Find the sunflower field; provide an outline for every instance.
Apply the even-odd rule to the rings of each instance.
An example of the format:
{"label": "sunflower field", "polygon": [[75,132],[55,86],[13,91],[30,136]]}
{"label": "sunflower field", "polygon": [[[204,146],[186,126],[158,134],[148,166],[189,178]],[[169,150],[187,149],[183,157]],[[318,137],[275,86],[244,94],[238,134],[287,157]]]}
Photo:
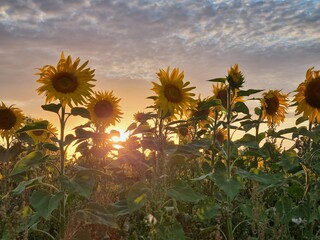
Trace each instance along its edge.
{"label": "sunflower field", "polygon": [[[112,129],[122,118],[121,101],[110,89],[103,91],[94,91],[94,70],[88,67],[88,61],[80,65],[79,57],[74,61],[63,53],[56,66],[46,65],[37,70],[38,94],[45,97],[43,112],[56,116],[60,125],[56,126],[46,120],[29,117],[16,105],[0,104],[0,239],[10,239],[119,240],[203,240],[210,239],[219,240],[320,239],[320,128],[318,124],[320,117],[320,72],[310,68],[292,96],[276,89],[267,91],[245,88],[245,76],[236,64],[226,71],[226,76],[203,81],[212,89],[212,95],[205,98],[193,94],[194,87],[184,80],[184,72],[176,68],[161,69],[156,75],[158,79],[150,87],[154,95],[147,97],[151,104],[133,115],[134,121],[125,129],[129,137],[117,143],[113,140],[120,137],[120,132]],[[296,116],[295,126],[283,128],[283,123],[290,108],[294,109]],[[76,116],[83,118],[83,124],[72,129],[68,128],[68,120]]]}

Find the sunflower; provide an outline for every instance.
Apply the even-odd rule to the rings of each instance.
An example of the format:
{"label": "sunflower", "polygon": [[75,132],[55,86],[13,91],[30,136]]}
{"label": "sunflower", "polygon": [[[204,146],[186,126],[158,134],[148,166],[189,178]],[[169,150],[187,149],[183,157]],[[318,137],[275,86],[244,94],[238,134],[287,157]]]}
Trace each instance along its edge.
{"label": "sunflower", "polygon": [[218,144],[219,142],[219,145],[222,145],[224,142],[225,141],[227,140],[227,129],[226,129],[219,128],[215,130],[215,139]]}
{"label": "sunflower", "polygon": [[[219,84],[213,85],[213,98],[215,99],[219,99],[221,102],[221,106],[225,109],[227,109],[227,99],[228,89],[228,85],[227,85],[223,83]],[[235,89],[235,93],[234,95],[231,90],[231,107],[232,106],[238,102],[244,102],[244,101],[243,97],[237,97],[238,89]],[[215,107],[215,110],[219,110],[218,111],[222,110],[221,107]]]}
{"label": "sunflower", "polygon": [[152,89],[158,96],[156,97],[155,102],[156,106],[160,111],[162,115],[168,115],[168,114],[172,115],[177,113],[181,115],[186,112],[186,111],[192,104],[194,100],[193,99],[194,94],[189,92],[196,87],[187,87],[191,82],[183,82],[184,72],[179,73],[179,68],[174,68],[170,75],[169,70],[169,66],[166,71],[162,70],[157,74],[160,81],[161,85],[157,83],[153,82],[154,87]]}
{"label": "sunflower", "polygon": [[242,85],[244,82],[244,77],[241,71],[239,71],[238,66],[238,64],[235,64],[233,68],[232,66],[229,71],[228,69],[228,75],[226,79],[230,85],[232,89],[238,89],[243,86]]}
{"label": "sunflower", "polygon": [[278,90],[271,90],[263,94],[263,98],[261,99],[262,115],[262,120],[267,119],[268,125],[269,126],[276,125],[280,125],[280,123],[284,121],[288,106],[289,106],[288,100],[288,96],[287,94],[283,94]]}
{"label": "sunflower", "polygon": [[[57,131],[57,130],[53,125],[53,124],[49,122],[47,126],[47,131],[45,130],[36,130],[28,131],[27,133],[33,140],[36,144],[43,142],[52,142],[50,138],[51,136],[56,135]],[[32,119],[32,122],[39,122],[44,120],[40,118],[38,119]]]}
{"label": "sunflower", "polygon": [[91,122],[98,127],[106,128],[107,127],[111,125],[115,125],[116,123],[120,121],[122,113],[119,104],[120,99],[116,97],[113,95],[113,91],[109,92],[101,92],[99,91],[94,93],[94,96],[90,98],[87,107],[90,113],[91,118]]}
{"label": "sunflower", "polygon": [[306,74],[306,80],[299,85],[296,91],[298,92],[295,96],[294,100],[297,104],[296,115],[303,113],[303,117],[308,117],[310,122],[312,123],[317,122],[319,122],[320,118],[320,70],[316,71],[313,70],[313,68],[309,68]]}
{"label": "sunflower", "polygon": [[37,81],[43,85],[37,89],[39,95],[45,92],[46,98],[46,103],[49,103],[58,99],[63,106],[68,105],[72,108],[72,102],[76,105],[84,103],[85,99],[89,97],[92,91],[91,89],[94,85],[89,82],[95,81],[94,76],[94,70],[90,70],[90,68],[85,68],[89,62],[87,61],[79,67],[80,60],[78,57],[73,64],[72,59],[69,55],[65,60],[64,53],[62,51],[61,56],[56,68],[53,66],[47,65],[39,69],[41,72],[36,74],[41,76]]}
{"label": "sunflower", "polygon": [[8,107],[2,102],[1,101],[0,110],[0,136],[3,138],[8,138],[12,136],[17,130],[21,128],[24,122],[24,120],[25,116],[23,114],[21,109],[17,108],[12,105]]}

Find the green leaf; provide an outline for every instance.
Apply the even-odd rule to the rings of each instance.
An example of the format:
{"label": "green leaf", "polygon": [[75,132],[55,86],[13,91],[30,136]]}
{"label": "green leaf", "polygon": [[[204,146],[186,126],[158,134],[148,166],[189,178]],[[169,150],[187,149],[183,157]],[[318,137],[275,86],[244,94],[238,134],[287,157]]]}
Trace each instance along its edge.
{"label": "green leaf", "polygon": [[202,202],[197,205],[198,207],[196,213],[200,220],[207,220],[211,219],[215,217],[219,214],[220,206],[220,205],[216,203],[209,198],[206,199],[206,200]]}
{"label": "green leaf", "polygon": [[41,106],[43,110],[52,112],[57,113],[58,113],[62,105],[60,104],[56,104],[50,103],[52,104],[43,105]]}
{"label": "green leaf", "polygon": [[91,119],[90,114],[90,113],[86,108],[82,107],[73,107],[71,110],[71,115],[76,116],[80,116],[84,118]]}
{"label": "green leaf", "polygon": [[59,147],[54,144],[50,143],[45,143],[41,146],[44,146],[42,147],[51,151],[57,152],[59,149]]}
{"label": "green leaf", "polygon": [[182,226],[179,222],[175,221],[174,223],[164,224],[166,223],[158,225],[158,229],[160,240],[185,240],[184,231]]}
{"label": "green leaf", "polygon": [[41,151],[33,151],[24,157],[16,163],[10,175],[11,176],[28,171],[31,168],[45,161],[48,157],[49,156],[43,156]]}
{"label": "green leaf", "polygon": [[261,108],[257,107],[255,107],[254,111],[257,116],[260,116],[262,111],[261,112]]}
{"label": "green leaf", "polygon": [[225,83],[226,79],[227,78],[213,78],[215,79],[210,79],[206,81],[214,82],[218,82]]}
{"label": "green leaf", "polygon": [[234,176],[230,179],[222,176],[220,177],[215,178],[215,183],[219,188],[220,189],[224,191],[229,198],[233,199],[239,192],[242,188],[242,182],[240,177],[238,176]]}
{"label": "green leaf", "polygon": [[196,203],[205,197],[203,195],[197,192],[186,183],[181,180],[176,180],[173,182],[173,186],[168,189],[167,191],[167,195],[179,201],[190,202]]}
{"label": "green leaf", "polygon": [[238,91],[237,95],[238,97],[243,96],[250,96],[250,95],[258,93],[264,91],[262,90],[250,89],[248,90],[242,90]]}
{"label": "green leaf", "polygon": [[240,204],[240,208],[243,213],[250,219],[253,219],[253,207],[252,207],[250,203],[250,205],[246,204]]}
{"label": "green leaf", "polygon": [[221,104],[221,100],[219,99],[209,99],[204,102],[203,103],[199,109],[199,111],[205,110],[210,108],[211,107],[216,106],[220,106]]}
{"label": "green leaf", "polygon": [[250,134],[245,134],[243,137],[235,142],[238,146],[245,146],[253,148],[259,148],[259,145],[257,141],[256,140],[255,136],[254,136]]}
{"label": "green leaf", "polygon": [[284,151],[281,155],[281,164],[283,167],[285,171],[287,171],[291,170],[296,167],[299,163],[299,158],[294,150],[287,150],[289,151]]}
{"label": "green leaf", "polygon": [[264,186],[261,187],[259,191],[263,191],[271,187],[277,187],[282,185],[288,181],[288,179],[283,177],[280,173],[278,174],[271,174],[260,172],[254,173],[248,172],[239,168],[238,169],[238,174],[243,177],[249,178],[251,180],[257,181],[264,185]]}
{"label": "green leaf", "polygon": [[40,189],[33,191],[33,192],[30,198],[30,201],[31,205],[39,215],[46,219],[48,219],[52,212],[58,208],[59,204],[63,197],[64,193],[60,192],[55,195],[52,194],[44,190]]}
{"label": "green leaf", "polygon": [[16,133],[20,133],[33,130],[47,130],[47,125],[48,127],[49,122],[44,120],[45,121],[40,121],[31,123],[23,127],[17,131],[16,132]]}
{"label": "green leaf", "polygon": [[236,102],[235,107],[234,105],[233,111],[240,113],[240,112],[248,115],[249,114],[249,110],[245,103],[241,102]]}
{"label": "green leaf", "polygon": [[285,222],[289,222],[291,220],[292,212],[292,202],[291,198],[287,197],[283,197],[277,201],[275,205],[275,208],[278,213],[282,216],[282,221]]}
{"label": "green leaf", "polygon": [[61,176],[60,181],[64,187],[70,191],[70,193],[78,193],[79,195],[89,199],[93,191],[95,184],[95,176],[98,174],[103,174],[96,170],[86,169],[82,169],[84,170],[79,170],[70,180],[66,177],[62,177]]}
{"label": "green leaf", "polygon": [[131,213],[143,207],[146,201],[146,199],[150,191],[145,182],[136,182],[136,183],[132,185],[127,195],[127,200],[128,208],[130,212]]}
{"label": "green leaf", "polygon": [[18,194],[22,193],[25,189],[25,188],[29,187],[33,185],[38,185],[36,184],[42,183],[42,179],[45,177],[43,176],[39,177],[33,179],[29,179],[31,180],[21,182],[16,188],[11,191],[12,193],[17,195]]}
{"label": "green leaf", "polygon": [[135,123],[131,123],[126,130],[126,132],[134,130],[136,127],[137,129],[137,123],[133,122]]}
{"label": "green leaf", "polygon": [[87,204],[85,208],[76,212],[77,217],[85,222],[85,224],[99,224],[107,226],[113,228],[118,228],[118,227],[114,219],[114,216],[105,208],[97,203],[92,202]]}
{"label": "green leaf", "polygon": [[298,125],[308,120],[308,118],[303,116],[299,117],[296,121],[296,125]]}
{"label": "green leaf", "polygon": [[69,135],[65,136],[64,145],[66,145],[71,144],[75,139],[76,141],[76,137],[72,134],[67,134]]}
{"label": "green leaf", "polygon": [[108,206],[107,208],[113,215],[118,216],[122,216],[130,214],[130,212],[126,198]]}

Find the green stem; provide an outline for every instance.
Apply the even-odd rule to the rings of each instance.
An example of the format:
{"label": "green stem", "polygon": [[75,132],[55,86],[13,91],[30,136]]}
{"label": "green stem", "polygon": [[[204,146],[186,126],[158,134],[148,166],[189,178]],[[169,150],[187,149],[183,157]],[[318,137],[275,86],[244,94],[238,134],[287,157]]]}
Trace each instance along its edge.
{"label": "green stem", "polygon": [[[63,105],[61,109],[60,122],[60,138],[59,142],[60,158],[60,177],[63,178],[65,174],[65,155],[64,144],[65,124],[66,122],[65,117],[66,113],[65,112],[65,108]],[[62,191],[64,192],[63,197],[60,203],[60,216],[59,221],[60,219],[60,224],[59,233],[61,237],[63,237],[65,229],[65,207],[66,209],[65,202],[65,190],[61,182],[60,184],[60,191]]]}
{"label": "green stem", "polygon": [[[230,181],[231,177],[231,144],[230,146],[231,140],[230,133],[231,113],[231,88],[232,87],[228,86],[227,97],[227,157],[226,162],[227,160],[227,181]],[[234,239],[233,235],[232,218],[232,210],[231,212],[232,205],[230,197],[227,197],[228,208],[227,217],[227,234],[228,240],[232,240]]]}

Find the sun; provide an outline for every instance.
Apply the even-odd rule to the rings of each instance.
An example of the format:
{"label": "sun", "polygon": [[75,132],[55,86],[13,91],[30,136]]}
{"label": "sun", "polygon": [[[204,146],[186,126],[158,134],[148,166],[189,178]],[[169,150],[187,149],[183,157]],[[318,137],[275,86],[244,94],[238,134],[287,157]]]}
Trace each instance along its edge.
{"label": "sun", "polygon": [[120,133],[117,135],[115,135],[111,136],[110,140],[113,144],[114,148],[119,149],[124,147],[120,144],[126,141],[129,137],[129,132],[127,132],[123,130],[115,130]]}

